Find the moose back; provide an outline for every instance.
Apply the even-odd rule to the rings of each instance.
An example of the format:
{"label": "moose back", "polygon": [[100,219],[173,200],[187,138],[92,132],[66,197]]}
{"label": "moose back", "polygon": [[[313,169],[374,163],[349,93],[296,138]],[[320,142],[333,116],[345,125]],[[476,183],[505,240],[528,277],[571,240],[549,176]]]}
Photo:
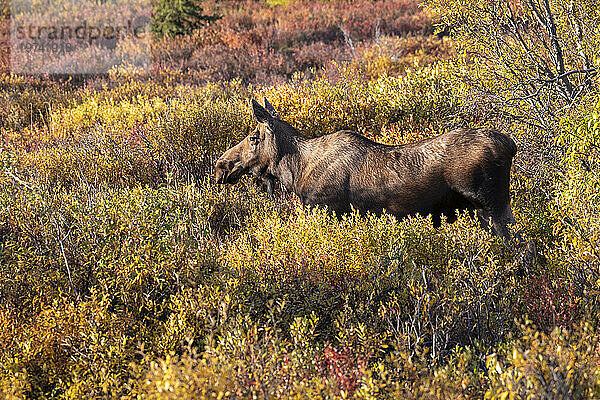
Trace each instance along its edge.
{"label": "moose back", "polygon": [[379,214],[385,211],[399,218],[412,214],[431,215],[434,225],[439,227],[442,213],[450,223],[456,221],[456,210],[477,210],[481,225],[486,228],[491,217],[493,233],[507,238],[511,237],[507,225],[514,221],[510,203],[509,181],[512,161],[517,149],[512,139],[493,129],[457,129],[430,139],[404,145],[392,146],[377,143],[350,131],[342,131],[310,139],[304,138],[299,131],[281,119],[271,104],[265,98],[265,108],[253,99],[253,113],[258,122],[257,128],[238,144],[227,151],[217,160],[215,178],[217,183],[234,185],[245,173],[261,178],[269,185],[276,179],[299,196],[303,204],[324,206],[339,214],[348,213],[352,207],[360,211]]}

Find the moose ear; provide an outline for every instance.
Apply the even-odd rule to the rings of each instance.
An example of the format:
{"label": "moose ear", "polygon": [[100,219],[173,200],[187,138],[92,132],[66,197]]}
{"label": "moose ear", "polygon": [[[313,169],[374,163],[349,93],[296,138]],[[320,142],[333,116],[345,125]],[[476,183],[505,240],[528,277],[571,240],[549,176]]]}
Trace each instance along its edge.
{"label": "moose ear", "polygon": [[270,113],[272,117],[276,119],[280,119],[280,117],[278,113],[271,103],[268,101],[266,97],[264,97],[264,102],[266,110]]}
{"label": "moose ear", "polygon": [[269,124],[269,125],[273,123],[273,118],[270,113],[255,100],[253,99],[252,101],[253,113],[255,117],[259,123],[265,123]]}

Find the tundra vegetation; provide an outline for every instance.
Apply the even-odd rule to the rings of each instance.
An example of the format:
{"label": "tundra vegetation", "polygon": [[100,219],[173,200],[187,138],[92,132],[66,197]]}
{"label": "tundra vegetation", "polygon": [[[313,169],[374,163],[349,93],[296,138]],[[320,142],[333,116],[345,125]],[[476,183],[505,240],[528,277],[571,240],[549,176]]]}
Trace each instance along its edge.
{"label": "tundra vegetation", "polygon": [[[122,69],[88,79],[49,79],[1,74],[0,82],[0,398],[458,398],[513,399],[600,398],[600,95],[598,91],[600,8],[596,1],[540,0],[467,2],[448,0],[426,0],[421,8],[413,0],[299,2],[202,2],[202,15],[219,15],[215,21],[198,21],[182,33],[166,25],[153,43],[153,69],[145,75]],[[435,228],[430,217],[416,216],[398,221],[394,216],[350,213],[339,220],[325,209],[304,209],[298,198],[276,186],[272,197],[265,194],[248,178],[228,187],[215,185],[213,167],[217,157],[256,128],[249,100],[266,96],[282,117],[309,139],[346,128],[385,144],[403,144],[434,136],[459,126],[495,128],[509,135],[519,147],[511,172],[511,198],[517,231],[536,244],[537,254],[513,247],[483,229],[467,213],[458,214],[456,222]]]}

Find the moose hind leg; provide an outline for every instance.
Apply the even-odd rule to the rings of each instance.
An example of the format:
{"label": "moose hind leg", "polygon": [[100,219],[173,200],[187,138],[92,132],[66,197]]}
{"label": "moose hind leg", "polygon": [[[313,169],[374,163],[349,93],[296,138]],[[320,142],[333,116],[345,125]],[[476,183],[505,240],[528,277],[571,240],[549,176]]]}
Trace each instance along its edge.
{"label": "moose hind leg", "polygon": [[499,165],[492,168],[479,170],[473,176],[472,185],[468,185],[458,190],[471,204],[477,211],[479,222],[481,227],[486,230],[490,230],[490,217],[491,219],[491,230],[493,234],[500,236],[508,240],[510,239],[510,231],[507,225],[515,222],[510,205],[509,179],[510,165]]}
{"label": "moose hind leg", "polygon": [[507,241],[511,239],[511,235],[510,230],[508,226],[514,224],[515,222],[514,216],[509,202],[498,212],[494,212],[492,215],[492,221],[493,233],[507,240]]}
{"label": "moose hind leg", "polygon": [[490,222],[489,224],[490,218],[490,213],[486,211],[486,210],[482,208],[478,208],[477,211],[477,218],[481,229],[488,231],[490,227]]}
{"label": "moose hind leg", "polygon": [[509,204],[501,209],[497,210],[485,208],[477,208],[477,216],[480,226],[483,230],[490,231],[493,235],[502,237],[507,241],[511,239],[511,234],[508,225],[513,224],[515,221]]}
{"label": "moose hind leg", "polygon": [[441,214],[436,212],[433,212],[431,215],[433,227],[437,229],[438,228],[441,226]]}
{"label": "moose hind leg", "polygon": [[477,209],[477,218],[481,229],[492,233],[492,235],[499,236],[504,238],[509,241],[510,238],[510,232],[507,225],[509,222],[499,214],[496,214],[481,208]]}

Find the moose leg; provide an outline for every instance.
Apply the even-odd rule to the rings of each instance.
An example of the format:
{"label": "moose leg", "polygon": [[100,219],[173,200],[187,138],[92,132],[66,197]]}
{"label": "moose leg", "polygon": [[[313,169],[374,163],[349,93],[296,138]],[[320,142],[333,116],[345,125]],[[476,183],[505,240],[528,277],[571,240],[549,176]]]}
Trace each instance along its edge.
{"label": "moose leg", "polygon": [[[502,207],[492,208],[477,208],[477,215],[481,228],[485,230],[491,230],[492,234],[502,237],[508,241],[512,238],[508,226],[509,224],[513,224],[515,221],[510,207],[510,203]],[[490,224],[490,218],[491,220],[491,227]]]}
{"label": "moose leg", "polygon": [[439,228],[441,225],[441,214],[435,212],[431,214],[432,220],[432,224],[434,228]]}
{"label": "moose leg", "polygon": [[489,230],[490,226],[490,213],[485,210],[486,209],[480,208],[478,209],[477,210],[477,216],[481,229],[485,230]]}
{"label": "moose leg", "polygon": [[457,214],[458,210],[449,209],[448,208],[444,214],[446,217],[446,222],[449,224],[451,224],[457,221],[458,217]]}
{"label": "moose leg", "polygon": [[258,187],[263,191],[267,193],[268,195],[272,197],[274,192],[274,183],[275,185],[274,178],[270,175],[263,175],[261,176],[255,177],[255,182]]}
{"label": "moose leg", "polygon": [[450,208],[446,208],[438,212],[434,212],[431,214],[432,218],[432,223],[434,228],[440,228],[442,220],[443,215],[446,223],[451,224],[457,221],[457,217],[456,210]]}
{"label": "moose leg", "polygon": [[274,190],[274,182],[273,178],[269,177],[268,177],[264,179],[265,190],[269,196],[273,196]]}
{"label": "moose leg", "polygon": [[510,231],[508,227],[509,224],[514,224],[515,220],[509,203],[499,212],[492,214],[492,220],[493,232],[497,235],[502,237],[508,241],[511,237]]}
{"label": "moose leg", "polygon": [[507,186],[503,187],[501,186],[498,188],[492,188],[492,190],[480,190],[476,192],[464,192],[463,194],[470,204],[467,208],[471,208],[476,209],[480,227],[485,230],[490,230],[490,218],[491,220],[491,230],[492,234],[505,238],[507,241],[511,239],[510,231],[507,225],[514,223],[514,219],[510,205],[510,199]]}

